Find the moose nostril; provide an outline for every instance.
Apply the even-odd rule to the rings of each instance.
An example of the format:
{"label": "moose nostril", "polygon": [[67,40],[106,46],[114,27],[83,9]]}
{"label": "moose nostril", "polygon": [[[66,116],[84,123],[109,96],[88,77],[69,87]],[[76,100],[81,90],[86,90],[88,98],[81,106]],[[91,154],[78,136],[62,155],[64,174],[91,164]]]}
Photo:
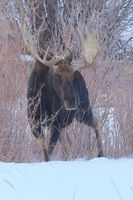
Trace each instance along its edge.
{"label": "moose nostril", "polygon": [[64,100],[64,106],[66,110],[75,110],[76,108],[75,104],[74,104],[71,102]]}

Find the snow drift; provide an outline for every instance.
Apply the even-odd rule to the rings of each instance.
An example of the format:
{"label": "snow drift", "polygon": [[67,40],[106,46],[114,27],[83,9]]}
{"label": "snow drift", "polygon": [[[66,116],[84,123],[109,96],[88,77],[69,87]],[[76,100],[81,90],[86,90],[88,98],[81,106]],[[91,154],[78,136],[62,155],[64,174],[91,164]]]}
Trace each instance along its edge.
{"label": "snow drift", "polygon": [[54,161],[46,163],[21,164],[9,163],[0,163],[0,199],[7,200],[72,200],[133,200],[133,159],[115,159],[97,158],[89,161],[79,160],[66,162],[58,161]]}

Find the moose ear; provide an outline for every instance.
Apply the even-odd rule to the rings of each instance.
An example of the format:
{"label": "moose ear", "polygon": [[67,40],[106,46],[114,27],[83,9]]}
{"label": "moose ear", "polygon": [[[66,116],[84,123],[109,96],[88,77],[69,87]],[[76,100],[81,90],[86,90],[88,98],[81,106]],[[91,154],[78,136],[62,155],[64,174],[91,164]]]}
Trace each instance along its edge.
{"label": "moose ear", "polygon": [[66,64],[70,65],[72,61],[72,56],[73,58],[71,50],[67,48],[63,53],[64,56],[63,59]]}

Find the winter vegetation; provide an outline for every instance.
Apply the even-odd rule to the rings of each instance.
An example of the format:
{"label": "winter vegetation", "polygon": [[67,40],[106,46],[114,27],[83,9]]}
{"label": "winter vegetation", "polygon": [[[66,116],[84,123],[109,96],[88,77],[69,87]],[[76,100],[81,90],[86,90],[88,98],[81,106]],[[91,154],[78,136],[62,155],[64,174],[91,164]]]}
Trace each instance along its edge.
{"label": "winter vegetation", "polygon": [[[74,59],[73,63],[84,63],[84,44],[81,43],[86,29],[87,32],[95,35],[99,42],[100,51],[96,67],[81,70],[86,82],[90,98],[93,111],[101,120],[101,135],[105,157],[111,157],[115,158],[124,157],[133,157],[133,59],[133,9],[132,0],[69,0],[55,0],[51,1],[47,0],[1,0],[0,3],[0,93],[0,161],[7,162],[39,162],[43,160],[42,153],[34,137],[31,133],[27,118],[27,102],[26,97],[27,81],[34,64],[34,59],[30,57],[30,52],[28,52],[23,41],[20,29],[24,22],[30,27],[34,36],[39,54],[43,55],[48,46],[51,52],[60,54],[66,47],[72,50]],[[66,160],[70,160],[81,157],[86,157],[88,160],[97,156],[97,150],[93,131],[84,125],[74,121],[73,124],[64,130],[54,152],[53,159]],[[47,139],[49,139],[49,130],[44,130]],[[10,185],[7,180],[5,184]],[[76,196],[76,191],[72,194]],[[73,195],[72,199],[77,199]],[[133,191],[132,187],[130,192]]]}

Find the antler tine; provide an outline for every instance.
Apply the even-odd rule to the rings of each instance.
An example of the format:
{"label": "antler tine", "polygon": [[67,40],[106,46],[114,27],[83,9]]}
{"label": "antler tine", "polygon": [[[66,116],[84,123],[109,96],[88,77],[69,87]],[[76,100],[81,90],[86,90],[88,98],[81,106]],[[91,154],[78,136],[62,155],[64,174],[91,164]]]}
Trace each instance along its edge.
{"label": "antler tine", "polygon": [[45,52],[45,54],[43,58],[43,62],[45,62],[48,55],[49,47],[50,46],[48,46]]}

